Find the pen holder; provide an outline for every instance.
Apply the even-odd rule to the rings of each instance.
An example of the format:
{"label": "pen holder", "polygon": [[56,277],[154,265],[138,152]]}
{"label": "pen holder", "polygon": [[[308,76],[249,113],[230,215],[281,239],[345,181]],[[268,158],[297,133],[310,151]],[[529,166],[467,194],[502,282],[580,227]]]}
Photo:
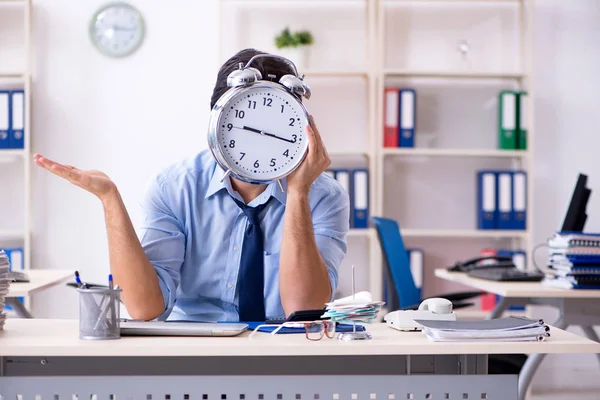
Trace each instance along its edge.
{"label": "pen holder", "polygon": [[80,309],[79,318],[79,339],[94,340],[120,339],[120,295],[121,289],[97,288],[86,289],[78,288]]}

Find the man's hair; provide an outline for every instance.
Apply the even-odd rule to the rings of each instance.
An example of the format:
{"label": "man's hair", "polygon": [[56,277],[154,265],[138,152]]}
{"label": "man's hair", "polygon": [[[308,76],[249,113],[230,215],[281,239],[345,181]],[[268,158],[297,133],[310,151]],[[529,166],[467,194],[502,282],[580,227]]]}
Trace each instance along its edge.
{"label": "man's hair", "polygon": [[[246,64],[253,56],[266,53],[252,48],[248,48],[240,51],[223,64],[218,73],[216,82],[211,99],[211,110],[223,94],[230,89],[227,85],[227,77],[233,71],[238,69],[240,63]],[[289,64],[282,60],[275,58],[263,57],[255,60],[251,66],[257,69],[261,72],[263,79],[268,80],[268,75],[275,75],[273,81],[278,82],[283,75],[290,74],[294,74],[293,68]]]}

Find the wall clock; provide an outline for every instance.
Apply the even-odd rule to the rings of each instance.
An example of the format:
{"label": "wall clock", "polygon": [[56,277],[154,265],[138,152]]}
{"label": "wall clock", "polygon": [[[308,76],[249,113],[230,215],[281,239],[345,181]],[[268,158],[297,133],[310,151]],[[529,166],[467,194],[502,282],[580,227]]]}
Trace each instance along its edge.
{"label": "wall clock", "polygon": [[134,52],[139,48],[143,41],[145,33],[145,26],[143,18],[140,12],[132,6],[124,2],[108,3],[103,6],[95,13],[90,22],[89,31],[90,37],[92,42],[99,51],[106,56],[119,58],[128,56]]}
{"label": "wall clock", "polygon": [[[303,160],[308,150],[306,127],[309,123],[309,115],[301,101],[301,97],[310,98],[310,89],[299,75],[293,63],[285,58],[273,55],[261,54],[254,57],[229,75],[227,83],[231,88],[217,101],[210,114],[208,138],[209,146],[217,162],[227,174],[245,182],[262,184],[280,180],[296,169]],[[293,66],[294,74],[285,75],[277,82],[263,79],[259,70],[250,66],[258,57],[272,57],[281,59]]]}

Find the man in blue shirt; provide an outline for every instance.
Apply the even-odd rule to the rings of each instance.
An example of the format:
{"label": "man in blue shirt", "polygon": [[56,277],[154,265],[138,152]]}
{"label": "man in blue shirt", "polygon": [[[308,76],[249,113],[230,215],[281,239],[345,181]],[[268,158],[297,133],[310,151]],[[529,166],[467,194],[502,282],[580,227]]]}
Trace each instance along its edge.
{"label": "man in blue shirt", "polygon": [[[346,235],[349,228],[349,196],[336,181],[323,173],[330,164],[330,159],[311,116],[312,129],[308,126],[309,151],[303,163],[291,174],[286,177],[286,192],[282,192],[276,183],[265,185],[250,184],[228,177],[221,183],[224,173],[207,149],[193,157],[168,167],[151,180],[143,202],[144,216],[141,241],[137,236],[116,186],[103,172],[80,170],[72,166],[63,165],[36,154],[33,159],[37,165],[96,195],[104,206],[108,238],[111,273],[123,290],[122,298],[132,318],[148,320],[157,319],[211,321],[238,321],[240,317],[240,288],[246,283],[239,278],[245,234],[249,221],[240,206],[265,207],[259,214],[264,246],[264,306],[263,315],[268,319],[281,319],[297,310],[320,308],[333,297],[338,281],[338,268],[346,252]],[[239,52],[221,67],[211,101],[211,108],[227,90],[226,77],[241,63],[246,64],[259,51],[247,49]],[[274,58],[260,58],[256,64],[263,76],[276,75],[275,82],[283,75],[293,73],[289,65]]]}

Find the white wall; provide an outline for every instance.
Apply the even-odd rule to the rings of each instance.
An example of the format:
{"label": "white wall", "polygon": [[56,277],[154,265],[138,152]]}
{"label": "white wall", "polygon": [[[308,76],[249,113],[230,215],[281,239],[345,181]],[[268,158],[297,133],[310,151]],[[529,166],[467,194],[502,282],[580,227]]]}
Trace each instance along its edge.
{"label": "white wall", "polygon": [[[93,47],[88,37],[88,23],[93,13],[105,1],[36,0],[34,18],[36,50],[33,102],[34,151],[81,168],[98,169],[107,173],[118,185],[134,223],[139,217],[139,204],[146,184],[151,175],[168,163],[192,154],[206,147],[206,129],[211,95],[217,69],[215,34],[217,1],[197,1],[189,0],[166,3],[158,0],[132,1],[143,14],[147,24],[147,40],[136,54],[126,59],[115,60],[104,57]],[[101,205],[95,197],[35,167],[34,173],[34,203],[33,264],[35,268],[58,268],[79,269],[85,280],[105,282],[108,274],[108,252]],[[39,295],[34,302],[35,315],[47,317],[77,317],[76,294],[61,288]]]}
{"label": "white wall", "polygon": [[600,86],[600,2],[592,0],[581,0],[568,2],[557,0],[537,1],[535,21],[536,25],[535,75],[534,88],[536,101],[535,112],[536,126],[535,165],[536,224],[535,231],[536,241],[543,241],[552,231],[560,227],[579,171],[589,175],[588,187],[593,190],[588,207],[588,219],[585,229],[591,232],[600,232],[600,161],[597,150],[600,146],[600,115],[598,111],[598,90]]}
{"label": "white wall", "polygon": [[[588,185],[593,190],[587,209],[589,217],[584,230],[591,232],[600,232],[600,158],[597,150],[600,146],[600,117],[597,98],[600,87],[600,78],[597,73],[600,69],[600,2],[593,0],[564,1],[558,0],[538,0],[536,10],[535,91],[536,104],[535,111],[537,142],[535,146],[535,194],[536,198],[534,238],[536,242],[542,242],[555,230],[560,228],[578,173],[588,173]],[[555,355],[546,358],[534,380],[534,387],[542,391],[552,391],[556,389],[600,387],[591,379],[578,379],[587,370],[597,373],[599,360],[593,355]],[[553,310],[539,308],[536,313],[552,322],[558,314]],[[544,250],[540,249],[537,259],[543,262]],[[578,327],[568,329],[576,334],[583,334]]]}

